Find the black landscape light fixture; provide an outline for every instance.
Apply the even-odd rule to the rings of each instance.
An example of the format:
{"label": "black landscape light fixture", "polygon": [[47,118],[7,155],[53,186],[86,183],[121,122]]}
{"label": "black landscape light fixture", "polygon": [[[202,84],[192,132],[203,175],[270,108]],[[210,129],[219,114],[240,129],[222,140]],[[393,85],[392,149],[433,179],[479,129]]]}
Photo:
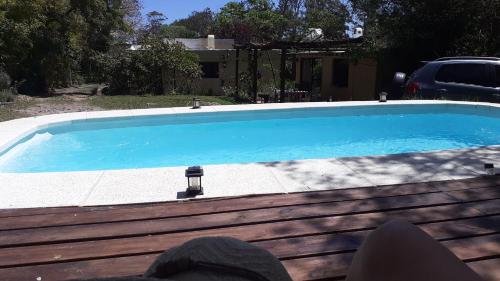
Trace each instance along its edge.
{"label": "black landscape light fixture", "polygon": [[192,109],[197,109],[201,108],[201,101],[200,99],[195,97],[194,99],[193,97],[192,104]]}
{"label": "black landscape light fixture", "polygon": [[388,93],[384,92],[381,92],[379,95],[379,102],[387,102],[387,99]]}
{"label": "black landscape light fixture", "polygon": [[198,166],[194,166],[186,169],[185,174],[186,177],[188,181],[188,187],[186,191],[186,195],[189,196],[203,195],[203,189],[201,179],[204,174],[203,169],[202,167]]}
{"label": "black landscape light fixture", "polygon": [[495,175],[496,174],[495,172],[495,168],[494,164],[490,163],[485,163],[484,166],[484,168],[487,174],[491,176]]}

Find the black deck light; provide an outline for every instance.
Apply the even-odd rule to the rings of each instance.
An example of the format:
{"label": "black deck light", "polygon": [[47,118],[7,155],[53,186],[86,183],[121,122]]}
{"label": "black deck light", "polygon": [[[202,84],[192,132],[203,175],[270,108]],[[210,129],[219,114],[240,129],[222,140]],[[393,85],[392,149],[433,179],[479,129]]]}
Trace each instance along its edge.
{"label": "black deck light", "polygon": [[379,102],[387,102],[387,99],[388,93],[384,92],[381,92],[379,95]]}
{"label": "black deck light", "polygon": [[486,163],[485,165],[484,163],[484,168],[487,174],[491,176],[495,175],[496,173],[495,174],[495,169],[494,164],[490,163]]}
{"label": "black deck light", "polygon": [[192,104],[192,109],[197,109],[201,108],[201,101],[200,99],[195,97],[194,99],[193,97]]}
{"label": "black deck light", "polygon": [[186,195],[189,196],[203,195],[203,189],[201,181],[201,178],[204,174],[202,167],[198,166],[194,166],[186,169],[185,174],[187,178],[188,182],[188,187],[186,191]]}

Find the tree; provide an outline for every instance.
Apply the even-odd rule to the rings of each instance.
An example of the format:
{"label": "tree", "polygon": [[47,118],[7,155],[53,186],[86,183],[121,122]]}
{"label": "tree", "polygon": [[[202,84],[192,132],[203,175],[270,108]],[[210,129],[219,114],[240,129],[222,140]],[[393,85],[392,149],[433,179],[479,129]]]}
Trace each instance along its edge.
{"label": "tree", "polygon": [[139,29],[142,21],[142,17],[141,13],[142,5],[141,0],[120,0],[118,6],[121,12],[124,16],[124,20],[127,24],[127,25],[130,29],[131,30],[135,30]]}
{"label": "tree", "polygon": [[189,29],[184,26],[176,25],[163,25],[161,29],[161,35],[167,38],[196,38],[198,34],[195,32]]}
{"label": "tree", "polygon": [[324,34],[327,39],[338,39],[346,37],[347,24],[350,20],[350,14],[347,6],[344,1],[338,0],[279,0],[276,5],[271,0],[244,0],[240,2],[230,2],[226,4],[216,16],[214,28],[216,34],[223,37],[233,38],[242,43],[249,42],[264,42],[274,40],[293,40],[298,41],[303,40],[307,37],[309,28],[321,28]]}
{"label": "tree", "polygon": [[125,13],[121,8],[122,1],[84,0],[63,0],[59,1],[43,0],[14,0],[0,2],[2,14],[0,18],[0,54],[2,54],[2,63],[9,74],[15,81],[22,84],[21,89],[24,93],[47,94],[50,88],[67,85],[80,81],[93,72],[92,64],[96,57],[108,51],[114,39],[113,34],[117,31],[127,30],[127,24],[125,20]]}
{"label": "tree", "polygon": [[230,2],[226,4],[216,16],[214,30],[219,37],[232,38],[241,43],[252,42],[263,42],[281,38],[280,28],[284,25],[285,20],[284,16],[276,12],[273,2],[269,0],[245,0],[241,2]]}
{"label": "tree", "polygon": [[304,10],[304,5],[306,0],[279,0],[278,5],[277,11],[284,19],[280,32],[282,36],[291,40],[300,40],[303,36],[304,23],[303,18]]}
{"label": "tree", "polygon": [[152,11],[147,14],[147,19],[148,23],[146,28],[148,33],[159,34],[160,34],[162,26],[167,19],[167,18],[163,13],[156,11]]}
{"label": "tree", "polygon": [[444,0],[440,1],[424,0],[351,0],[354,13],[359,22],[364,25],[366,34],[373,42],[377,49],[391,49],[402,53],[415,60],[432,59],[440,56],[453,55],[492,55],[500,51],[500,1],[494,0],[479,0],[475,1],[459,0]]}
{"label": "tree", "polygon": [[189,92],[192,81],[200,77],[200,69],[197,56],[193,53],[186,50],[183,45],[173,42],[164,40],[162,36],[150,34],[142,40],[143,46],[138,50],[127,50],[123,49],[109,58],[108,80],[110,81],[110,92],[114,94],[161,94],[165,88],[181,92]]}
{"label": "tree", "polygon": [[137,43],[140,43],[139,47],[133,50],[129,48],[117,48],[103,57],[106,66],[106,77],[109,82],[109,93],[114,94],[137,94],[141,95],[152,94],[162,94],[167,87],[172,91],[189,92],[192,81],[200,77],[200,68],[197,55],[186,50],[184,46],[171,40],[165,40],[165,37],[172,38],[174,34],[169,34],[169,32],[175,32],[163,23],[167,18],[161,13],[154,11],[147,14],[148,21],[144,28],[137,30]]}
{"label": "tree", "polygon": [[363,25],[369,49],[379,57],[379,73],[382,77],[382,85],[388,85],[391,81],[395,71],[411,72],[420,66],[420,61],[431,60],[444,56],[457,56],[461,55],[482,56],[492,56],[500,54],[500,0],[443,0],[439,1],[429,0],[351,0],[354,17],[359,25]]}
{"label": "tree", "polygon": [[204,9],[206,10],[192,12],[187,18],[174,21],[170,26],[175,30],[175,27],[183,27],[187,30],[194,32],[195,35],[192,37],[204,37],[208,36],[214,24],[214,13],[208,8]]}
{"label": "tree", "polygon": [[346,32],[347,28],[346,24],[350,21],[350,15],[346,4],[340,0],[305,0],[305,20],[308,28],[321,28],[326,39],[343,39],[347,37]]}

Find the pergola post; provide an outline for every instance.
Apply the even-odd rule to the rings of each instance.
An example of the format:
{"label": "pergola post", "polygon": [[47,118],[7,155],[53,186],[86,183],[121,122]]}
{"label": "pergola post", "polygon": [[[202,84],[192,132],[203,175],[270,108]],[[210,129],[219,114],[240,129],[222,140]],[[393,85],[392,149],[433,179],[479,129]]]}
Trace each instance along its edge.
{"label": "pergola post", "polygon": [[[304,51],[305,52],[315,51],[327,53],[342,53],[347,52],[351,49],[352,45],[361,43],[365,40],[361,37],[360,38],[339,40],[327,40],[307,42],[285,41],[273,41],[265,43],[254,43],[238,44],[234,46],[238,50],[246,50],[248,53],[248,71],[252,80],[251,85],[247,90],[248,95],[255,102],[257,102],[258,92],[258,52],[262,50],[281,50],[280,81],[279,89],[280,88],[279,98],[280,102],[284,102],[286,98],[286,65],[287,57],[292,49],[295,57],[298,52]],[[294,60],[294,70],[297,63]],[[237,87],[240,85],[236,82]]]}
{"label": "pergola post", "polygon": [[256,49],[252,49],[252,94],[254,103],[257,103],[258,82],[258,50]]}
{"label": "pergola post", "polygon": [[[247,53],[247,62],[248,60],[247,66],[248,76],[249,74],[250,78],[253,78],[253,70],[252,72],[253,66],[253,58],[252,49],[246,49]],[[253,98],[252,89],[251,85],[248,86],[246,90],[248,95],[248,97]]]}
{"label": "pergola post", "polygon": [[281,51],[281,55],[280,74],[280,93],[279,98],[281,103],[283,103],[285,101],[285,97],[286,77],[286,65],[287,53],[287,49],[282,49]]}
{"label": "pergola post", "polygon": [[238,49],[236,49],[235,66],[235,96],[238,97],[239,95],[239,62],[240,50]]}

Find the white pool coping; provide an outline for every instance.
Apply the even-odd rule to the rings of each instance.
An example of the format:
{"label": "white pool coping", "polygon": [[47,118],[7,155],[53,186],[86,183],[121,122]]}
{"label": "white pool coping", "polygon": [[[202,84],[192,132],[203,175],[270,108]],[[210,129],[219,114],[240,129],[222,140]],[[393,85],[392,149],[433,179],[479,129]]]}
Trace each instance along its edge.
{"label": "white pool coping", "polygon": [[[381,156],[332,159],[319,159],[265,163],[214,165],[204,166],[205,174],[202,181],[206,193],[199,198],[205,198],[273,193],[284,193],[394,184],[470,178],[484,175],[483,164],[487,162],[500,166],[500,146]],[[103,205],[169,201],[181,199],[186,186],[184,171],[186,167],[169,167],[163,168],[73,172],[39,173],[0,173],[0,208],[18,208]],[[257,110],[365,106],[407,105],[412,104],[473,105],[500,108],[500,104],[442,101],[419,101],[391,101],[387,103],[366,102],[301,103],[235,105],[223,106],[206,106],[196,110],[188,108],[170,108],[69,113],[18,119],[0,123],[0,151],[4,150],[30,134],[46,127],[61,123],[76,121],[115,117],[124,117]]]}

